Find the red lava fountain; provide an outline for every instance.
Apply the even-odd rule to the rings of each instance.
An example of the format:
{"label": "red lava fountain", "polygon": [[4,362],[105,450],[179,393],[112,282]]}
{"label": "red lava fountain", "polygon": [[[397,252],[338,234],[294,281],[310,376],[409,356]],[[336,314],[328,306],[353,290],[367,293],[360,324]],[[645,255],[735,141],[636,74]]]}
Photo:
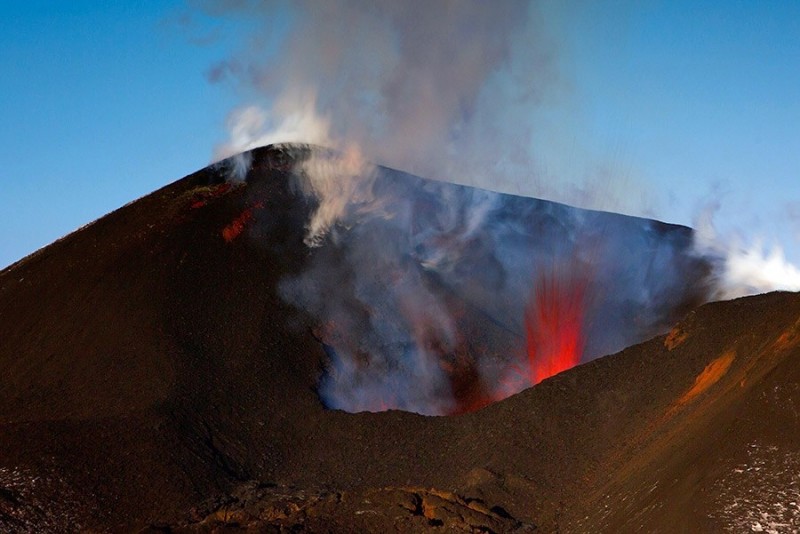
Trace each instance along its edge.
{"label": "red lava fountain", "polygon": [[580,362],[585,342],[583,327],[586,304],[585,300],[587,285],[586,277],[560,272],[553,268],[552,272],[540,274],[533,288],[530,300],[525,311],[526,344],[528,360],[528,380],[534,385],[549,377],[575,366]]}

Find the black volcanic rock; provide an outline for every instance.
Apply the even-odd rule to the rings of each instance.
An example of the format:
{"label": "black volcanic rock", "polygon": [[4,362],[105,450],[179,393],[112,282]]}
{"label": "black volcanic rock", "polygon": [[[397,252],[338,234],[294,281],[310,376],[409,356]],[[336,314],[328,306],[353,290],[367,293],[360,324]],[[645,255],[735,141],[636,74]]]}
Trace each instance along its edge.
{"label": "black volcanic rock", "polygon": [[[305,226],[317,204],[292,186],[295,152],[266,147],[255,151],[246,183],[226,183],[222,166],[202,170],[109,215],[1,272],[0,280],[0,530],[14,532],[157,529],[206,531],[216,528],[305,529],[309,531],[420,530],[442,528],[583,532],[740,530],[776,523],[788,530],[799,529],[800,407],[800,300],[795,294],[780,293],[703,306],[690,314],[667,335],[587,363],[476,412],[443,418],[398,411],[353,414],[324,408],[316,389],[332,355],[317,314],[286,299],[285,282],[333,253],[350,254],[346,229],[334,230],[323,247],[308,249]],[[516,327],[492,309],[481,309],[482,288],[452,283],[437,270],[423,269],[426,283],[462,314],[474,335],[466,347],[479,351],[500,344]],[[442,208],[435,193],[447,188],[389,171],[376,185],[397,191],[422,188],[433,213]],[[688,245],[688,229],[610,215],[611,226],[645,228],[657,243],[664,234]],[[494,216],[515,217],[537,201],[505,196]],[[468,241],[471,255],[481,261],[481,277],[494,276],[485,240]],[[690,292],[668,309],[678,315],[703,298]],[[560,227],[556,215],[541,220],[544,227]],[[419,231],[438,224],[431,214]],[[687,258],[683,268],[703,270]],[[547,205],[554,215],[567,208]],[[415,253],[430,260],[429,248]],[[456,261],[449,273],[465,267]]]}

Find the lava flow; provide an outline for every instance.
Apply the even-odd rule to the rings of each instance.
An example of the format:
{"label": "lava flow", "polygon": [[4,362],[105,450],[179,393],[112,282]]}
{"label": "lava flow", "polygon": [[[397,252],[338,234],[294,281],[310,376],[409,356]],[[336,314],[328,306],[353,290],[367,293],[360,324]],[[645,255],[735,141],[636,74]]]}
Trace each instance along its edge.
{"label": "lava flow", "polygon": [[540,274],[533,288],[530,300],[525,312],[526,345],[528,361],[528,380],[532,386],[545,379],[575,366],[580,362],[585,343],[585,338],[583,330],[586,304],[587,277],[554,270]]}

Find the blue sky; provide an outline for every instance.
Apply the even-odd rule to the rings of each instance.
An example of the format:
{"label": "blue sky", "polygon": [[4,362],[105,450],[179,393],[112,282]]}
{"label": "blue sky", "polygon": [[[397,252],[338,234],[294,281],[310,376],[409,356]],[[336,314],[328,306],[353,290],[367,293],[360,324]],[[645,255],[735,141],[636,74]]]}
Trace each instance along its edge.
{"label": "blue sky", "polygon": [[[739,231],[747,241],[761,236],[767,245],[779,241],[792,261],[800,262],[800,2],[595,1],[548,1],[543,6],[545,27],[554,44],[561,96],[539,112],[535,150],[553,179],[578,180],[582,174],[607,173],[609,194],[629,197],[626,210],[688,225],[705,205],[720,202],[716,220],[721,232]],[[200,16],[182,1],[0,1],[0,208],[4,227],[0,243],[0,268],[114,209],[210,163],[214,146],[225,139],[225,119],[231,109],[248,101],[231,85],[209,83],[207,72],[235,48],[238,28]]]}
{"label": "blue sky", "polygon": [[716,220],[721,230],[737,229],[747,237],[759,234],[766,240],[781,238],[789,255],[798,260],[797,222],[789,219],[800,197],[800,2],[682,1],[681,0],[630,2],[581,2],[582,9],[563,8],[562,25],[572,27],[562,32],[566,49],[561,55],[575,94],[573,101],[579,109],[572,113],[585,135],[582,140],[596,155],[614,160],[656,194],[656,214],[671,221],[690,224],[700,205],[717,200],[722,204]]}
{"label": "blue sky", "polygon": [[182,2],[9,1],[0,0],[0,115],[3,119],[0,125],[0,211],[3,215],[3,233],[0,242],[0,266],[5,266],[81,226],[130,201],[210,163],[212,145],[224,137],[224,119],[235,97],[209,85],[204,75],[212,62],[224,57],[224,42],[204,45],[191,42],[192,33],[181,24]]}

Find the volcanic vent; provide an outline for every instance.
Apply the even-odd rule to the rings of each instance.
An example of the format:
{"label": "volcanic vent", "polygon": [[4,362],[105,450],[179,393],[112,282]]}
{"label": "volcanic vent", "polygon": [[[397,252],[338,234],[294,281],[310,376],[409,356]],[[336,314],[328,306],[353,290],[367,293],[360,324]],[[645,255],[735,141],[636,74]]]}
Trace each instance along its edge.
{"label": "volcanic vent", "polygon": [[[314,333],[327,354],[318,392],[327,407],[353,412],[398,409],[427,414],[450,414],[473,410],[521,390],[563,370],[661,333],[688,309],[706,300],[708,265],[691,252],[692,233],[688,228],[613,214],[576,209],[561,204],[421,179],[395,170],[368,164],[354,155],[300,145],[278,145],[257,153],[254,161],[280,160],[288,171],[293,188],[309,206],[304,241],[309,254],[298,271],[281,279],[278,292],[287,303],[308,314],[315,324]],[[253,207],[263,207],[264,172],[256,165],[245,177]],[[264,233],[257,215],[247,238],[257,242]],[[235,222],[252,218],[250,207]]]}

